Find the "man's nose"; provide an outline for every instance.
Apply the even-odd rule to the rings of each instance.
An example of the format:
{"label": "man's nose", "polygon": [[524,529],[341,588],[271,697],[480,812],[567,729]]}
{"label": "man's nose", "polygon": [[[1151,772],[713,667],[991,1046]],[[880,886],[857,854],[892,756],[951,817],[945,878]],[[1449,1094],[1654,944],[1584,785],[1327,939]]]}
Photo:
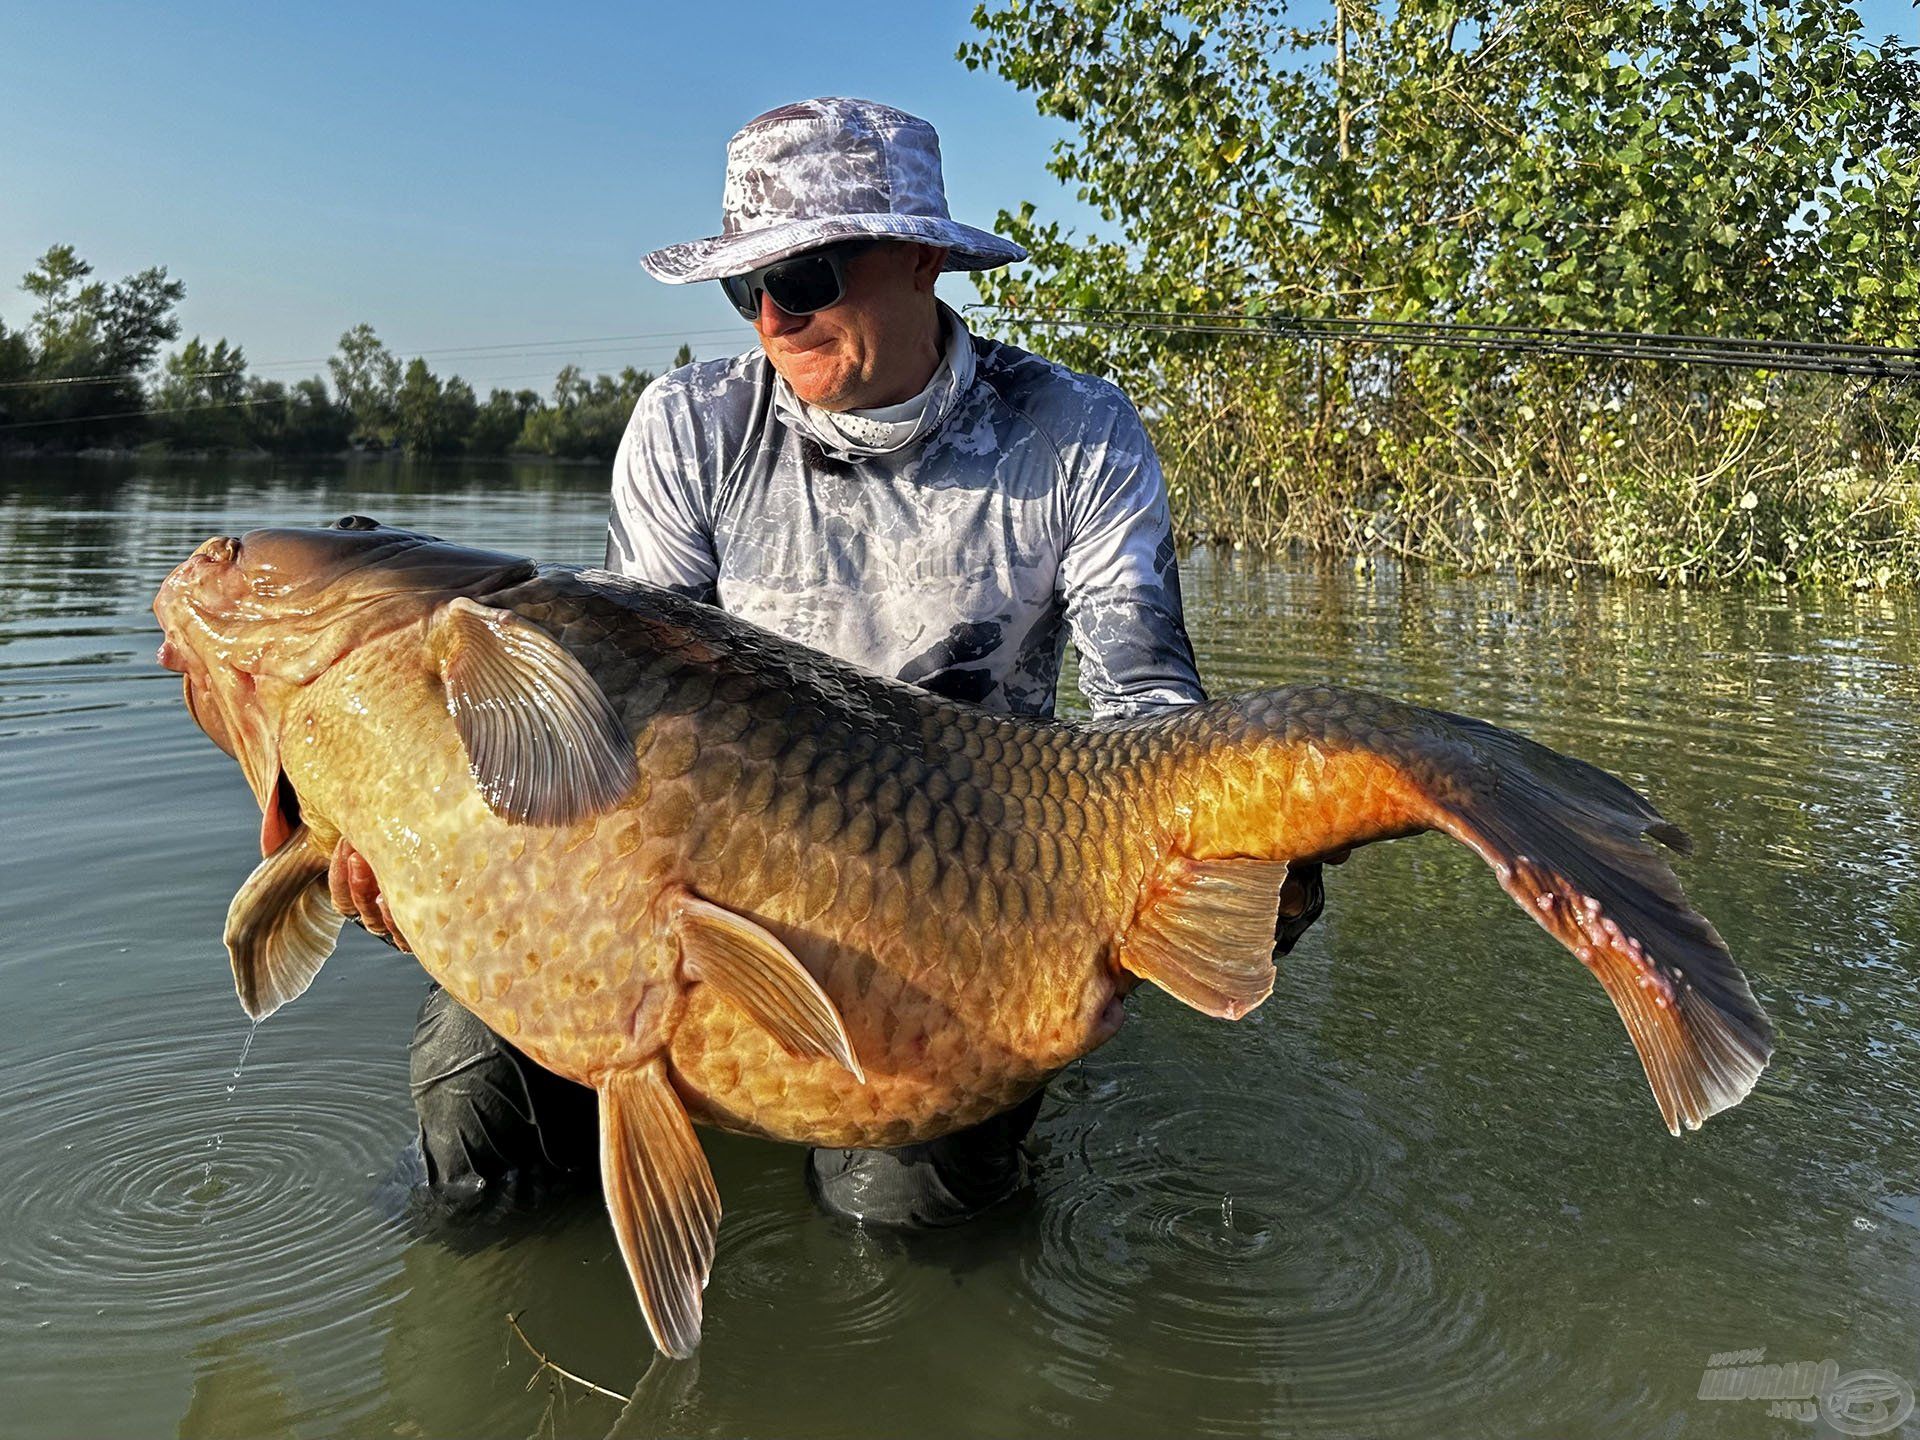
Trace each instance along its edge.
{"label": "man's nose", "polygon": [[763,291],[760,297],[760,307],[755,323],[756,330],[764,339],[783,335],[805,327],[810,317],[793,315],[783,310]]}

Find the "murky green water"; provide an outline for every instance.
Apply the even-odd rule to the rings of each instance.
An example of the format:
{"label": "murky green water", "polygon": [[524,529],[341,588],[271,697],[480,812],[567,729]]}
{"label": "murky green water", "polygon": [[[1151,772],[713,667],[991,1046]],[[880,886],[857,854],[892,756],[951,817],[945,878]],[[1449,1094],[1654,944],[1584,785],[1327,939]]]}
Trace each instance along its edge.
{"label": "murky green water", "polygon": [[[1745,964],[1780,1033],[1780,1052],[1753,1099],[1682,1142],[1666,1136],[1624,1033],[1596,985],[1510,904],[1466,852],[1434,838],[1373,849],[1330,875],[1328,916],[1286,963],[1272,1001],[1239,1026],[1208,1021],[1145,989],[1120,1037],[1059,1080],[1036,1133],[1040,1180],[1030,1203],[962,1231],[908,1244],[817,1216],[802,1189],[797,1149],[707,1135],[726,1210],[699,1358],[654,1365],[608,1228],[593,1198],[473,1232],[424,1220],[392,1177],[411,1128],[404,1045],[426,981],[415,965],[354,931],[307,997],[248,1037],[219,941],[227,898],[255,861],[256,816],[237,769],[188,723],[176,678],[154,667],[150,596],[164,572],[207,534],[356,511],[550,559],[598,559],[605,483],[595,471],[36,464],[0,472],[0,1422],[6,1435],[506,1434],[889,1435],[1801,1436],[1843,1433],[1752,1400],[1698,1398],[1710,1356],[1740,1349],[1920,1382],[1920,620],[1908,598],[1625,594],[1194,559],[1188,571],[1190,629],[1215,690],[1325,676],[1508,722],[1629,777],[1701,842],[1682,877]],[[507,1314],[559,1363],[633,1398],[628,1405],[538,1382]]]}

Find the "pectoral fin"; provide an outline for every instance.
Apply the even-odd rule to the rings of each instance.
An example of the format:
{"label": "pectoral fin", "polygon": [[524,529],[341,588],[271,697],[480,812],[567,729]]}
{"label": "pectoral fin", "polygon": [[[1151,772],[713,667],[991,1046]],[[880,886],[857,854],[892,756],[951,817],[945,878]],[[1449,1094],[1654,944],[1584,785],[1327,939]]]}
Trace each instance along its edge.
{"label": "pectoral fin", "polygon": [[579,663],[547,633],[509,613],[460,597],[449,602],[436,619],[433,642],[440,659],[448,706],[465,749],[473,777],[488,807],[510,822],[558,825],[572,823],[616,806],[635,780],[633,747],[608,699]]}
{"label": "pectoral fin", "polygon": [[1197,861],[1179,858],[1172,861],[1122,939],[1119,960],[1123,969],[1162,988],[1187,1005],[1218,1018],[1238,1019],[1263,1002],[1272,991],[1276,974],[1272,963],[1281,893],[1289,868],[1285,862],[1238,859]]}
{"label": "pectoral fin", "polygon": [[250,1017],[258,1022],[304,992],[334,948],[345,918],[332,906],[327,880],[328,861],[308,844],[306,825],[300,825],[251,873],[231,902],[224,934],[240,1002]]}
{"label": "pectoral fin", "polygon": [[790,1055],[800,1058],[819,1056],[836,1061],[864,1084],[865,1077],[836,1006],[791,951],[765,928],[725,908],[684,893],[674,901],[673,927],[680,940],[688,977],[712,984],[772,1035]]}
{"label": "pectoral fin", "polygon": [[611,1073],[598,1085],[601,1165],[605,1197],[619,1246],[654,1341],[662,1352],[677,1359],[689,1356],[699,1342],[704,1290],[711,1266],[721,1209],[713,1179],[684,1107],[668,1081],[662,1060],[654,1059],[640,1069]]}

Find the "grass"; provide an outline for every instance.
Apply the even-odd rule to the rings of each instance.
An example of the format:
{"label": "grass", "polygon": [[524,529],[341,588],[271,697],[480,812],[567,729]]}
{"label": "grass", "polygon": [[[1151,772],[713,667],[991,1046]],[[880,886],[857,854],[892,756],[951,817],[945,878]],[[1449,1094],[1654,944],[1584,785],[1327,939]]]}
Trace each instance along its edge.
{"label": "grass", "polygon": [[1818,582],[1882,588],[1920,583],[1920,390],[1896,382],[1634,365],[1609,368],[1488,365],[1485,357],[1376,357],[1303,346],[1291,353],[1228,346],[1160,360],[1150,386],[1132,386],[1159,447],[1182,539],[1262,550],[1297,548],[1340,554],[1388,553],[1457,570],[1614,576],[1669,585]]}

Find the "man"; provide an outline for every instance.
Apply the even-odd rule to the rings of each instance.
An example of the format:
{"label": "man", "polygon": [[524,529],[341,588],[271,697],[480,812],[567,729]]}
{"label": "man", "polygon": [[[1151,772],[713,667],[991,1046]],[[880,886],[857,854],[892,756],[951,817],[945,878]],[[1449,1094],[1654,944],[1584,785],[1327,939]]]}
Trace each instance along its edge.
{"label": "man", "polygon": [[[667,284],[715,279],[760,338],[757,352],[673,370],[640,397],[615,464],[607,563],[614,571],[689,594],[826,652],[954,698],[1017,713],[1050,714],[1067,636],[1079,652],[1081,690],[1097,716],[1131,715],[1203,699],[1183,621],[1164,482],[1137,414],[1114,386],[974,335],[933,293],[941,272],[988,269],[1025,258],[1019,246],[949,218],[935,132],[925,121],[873,102],[828,97],[779,108],[749,123],[729,145],[722,234],[648,254],[643,265]],[[535,1068],[439,991],[424,1008],[414,1047],[414,1085],[429,1176],[442,1186],[593,1165],[592,1094]],[[955,1224],[1009,1195],[1024,1179],[1019,1145],[1038,1108],[1039,1098],[955,1137],[893,1151],[811,1151],[808,1182],[827,1209],[865,1220],[908,1225]],[[372,928],[391,931],[363,862],[345,850],[335,858],[335,898]],[[1289,879],[1277,944],[1288,949],[1320,911],[1318,866]]]}

